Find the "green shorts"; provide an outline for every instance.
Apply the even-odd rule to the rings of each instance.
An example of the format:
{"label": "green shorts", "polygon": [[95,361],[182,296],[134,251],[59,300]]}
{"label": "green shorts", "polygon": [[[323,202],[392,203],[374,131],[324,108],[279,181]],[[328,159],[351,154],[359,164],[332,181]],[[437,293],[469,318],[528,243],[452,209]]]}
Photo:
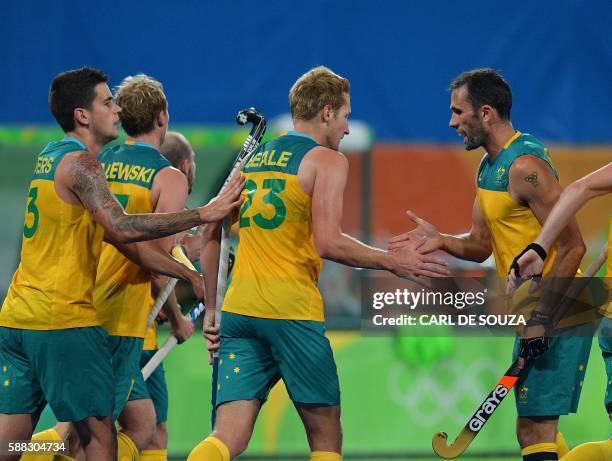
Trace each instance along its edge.
{"label": "green shorts", "polygon": [[609,414],[612,413],[612,319],[604,316],[601,321],[598,339],[604,361],[607,377],[607,386],[604,400],[604,404]]}
{"label": "green shorts", "polygon": [[52,330],[29,330],[0,327],[0,368],[2,385],[0,387],[0,413],[13,414],[38,414],[48,403],[58,421],[75,422],[92,416],[102,417],[111,415],[113,406],[113,375],[106,331],[100,327],[88,327]]}
{"label": "green shorts", "polygon": [[[152,399],[156,414],[156,423],[159,424],[167,421],[168,407],[168,393],[163,364],[162,362],[153,372],[145,382],[141,372],[131,392],[128,400]],[[157,350],[143,350],[141,355],[140,364],[141,370],[155,353]]]}
{"label": "green shorts", "polygon": [[137,337],[109,336],[109,345],[111,353],[111,361],[114,374],[114,402],[113,417],[115,421],[123,409],[138,378],[142,379],[142,375],[139,365],[144,339]]}
{"label": "green shorts", "polygon": [[282,378],[292,401],[296,403],[327,405],[340,405],[340,393],[337,372],[330,343],[325,336],[325,326],[323,322],[258,318],[223,312],[221,327],[221,342],[217,394],[217,405],[228,401],[257,399],[265,402],[270,391],[277,381]]}
{"label": "green shorts", "polygon": [[[516,384],[514,389],[518,416],[525,417],[534,416],[558,416],[576,412],[583,384],[594,332],[596,328],[596,323],[588,323],[567,329],[551,339],[550,349],[542,356],[532,362],[527,366],[529,370],[527,377]],[[516,337],[513,355],[515,361],[518,356],[520,339]]]}

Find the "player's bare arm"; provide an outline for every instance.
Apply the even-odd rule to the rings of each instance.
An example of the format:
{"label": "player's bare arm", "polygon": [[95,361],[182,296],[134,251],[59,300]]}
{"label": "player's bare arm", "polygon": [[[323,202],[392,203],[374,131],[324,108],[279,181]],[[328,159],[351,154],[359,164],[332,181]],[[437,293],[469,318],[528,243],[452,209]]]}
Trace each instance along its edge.
{"label": "player's bare arm", "polygon": [[[176,168],[169,166],[158,172],[153,182],[151,199],[154,205],[154,213],[174,213],[185,209],[188,193],[188,182],[186,176]],[[179,344],[187,340],[194,333],[194,325],[182,315],[174,292],[173,290],[161,309],[169,322],[172,335],[177,338]],[[165,251],[169,252],[183,234],[177,234],[150,242],[161,246]],[[192,281],[192,289],[199,300],[204,301],[204,288],[202,276],[198,272],[198,278]],[[152,290],[155,296],[169,280],[165,277],[153,274],[152,279]]]}
{"label": "player's bare arm", "polygon": [[[174,213],[185,209],[188,193],[188,184],[186,176],[176,168],[169,166],[158,171],[153,182],[151,199],[153,204],[154,213]],[[190,337],[194,330],[193,323],[189,321],[182,315],[175,296],[172,292],[163,306],[162,310],[168,319],[173,336],[181,343]],[[171,251],[172,247],[176,244],[180,234],[166,237],[151,242],[167,252]],[[192,280],[192,287],[198,299],[204,300],[203,282],[199,273],[198,278]],[[168,278],[154,274],[152,277],[153,287],[162,288],[168,282]]]}
{"label": "player's bare arm", "polygon": [[[312,150],[305,158],[298,173],[300,181],[307,193],[311,183],[312,197],[312,220],[316,249],[320,256],[349,266],[388,270],[401,277],[422,276],[437,276],[450,274],[445,268],[446,262],[441,259],[420,253],[413,247],[407,247],[398,252],[391,252],[369,246],[342,232],[341,223],[343,208],[343,196],[348,174],[348,162],[345,156],[340,153],[324,147],[319,147]],[[311,177],[314,166],[314,176],[310,184],[303,179]]]}
{"label": "player's bare arm", "polygon": [[174,234],[206,222],[221,220],[242,203],[240,195],[245,180],[239,174],[233,178],[226,189],[205,206],[197,209],[168,214],[127,214],[115,198],[109,191],[99,162],[89,154],[82,152],[67,155],[60,163],[56,172],[56,181],[61,189],[57,191],[63,199],[68,195],[72,196],[71,204],[80,201],[103,227],[113,241],[125,243],[134,241],[155,239]]}
{"label": "player's bare arm", "polygon": [[[519,203],[529,207],[540,223],[544,224],[561,194],[562,189],[548,164],[543,160],[533,156],[525,155],[517,159],[510,169],[508,190],[512,198]],[[557,256],[550,273],[550,277],[574,277],[586,249],[577,225],[576,220],[572,217],[560,233],[557,240]]]}
{"label": "player's bare arm", "polygon": [[200,258],[204,280],[206,303],[206,308],[203,323],[203,333],[209,353],[209,363],[212,364],[212,354],[218,350],[220,345],[219,328],[215,323],[216,298],[217,288],[217,281],[219,266],[221,231],[222,231],[220,222],[205,224],[202,228],[201,252]]}
{"label": "player's bare arm", "polygon": [[174,258],[165,250],[159,245],[152,242],[139,242],[128,244],[107,240],[108,242],[112,244],[125,256],[143,269],[149,272],[163,275],[187,281],[193,286],[195,293],[199,300],[204,300],[204,289],[202,277],[200,273],[189,268]]}
{"label": "player's bare arm", "polygon": [[196,209],[178,213],[176,216],[167,216],[150,214],[134,215],[128,215],[110,192],[98,161],[87,154],[76,154],[70,163],[69,175],[71,190],[79,199],[92,215],[96,221],[102,225],[112,241],[124,243],[140,240],[156,239],[179,232],[199,224],[199,215]]}
{"label": "player's bare arm", "polygon": [[[188,184],[185,175],[179,170],[173,167],[169,166],[160,170],[154,178],[151,193],[151,199],[153,206],[154,213],[175,213],[185,210],[188,194]],[[172,235],[156,240],[168,253],[176,243],[178,235]]]}
{"label": "player's bare arm", "polygon": [[[106,237],[107,241],[112,244],[128,258],[155,276],[156,274],[191,281],[193,278],[185,278],[184,264],[176,265],[177,261],[169,255],[174,244],[175,236],[171,235],[154,241],[121,244]],[[173,213],[184,209],[187,196],[187,184],[184,175],[173,168],[176,174],[171,177],[174,184],[164,184],[168,192],[162,193],[159,177],[167,183],[170,179],[166,173],[165,180],[163,173],[171,168],[166,168],[159,172],[154,181],[152,199],[155,213]],[[198,282],[198,289],[193,289],[198,293],[202,293],[201,282]]]}
{"label": "player's bare arm", "polygon": [[[550,277],[545,285],[536,311],[542,320],[539,325],[528,326],[522,336],[526,337],[538,337],[544,334],[547,321],[554,314],[553,310],[565,292],[572,278],[576,273],[586,249],[575,219],[572,219],[566,227],[561,231],[557,240],[557,255],[550,272]],[[510,169],[508,190],[512,198],[519,203],[529,207],[540,222],[544,223],[558,200],[562,190],[550,167],[545,161],[534,156],[525,155],[517,159]]]}
{"label": "player's bare arm", "polygon": [[564,190],[555,206],[548,217],[536,241],[548,251],[552,245],[559,233],[573,218],[578,210],[587,202],[593,198],[603,195],[612,191],[612,163],[609,164],[572,183]]}
{"label": "player's bare arm", "polygon": [[[222,225],[221,221],[203,224],[200,229],[198,235],[193,237],[199,239],[199,250],[202,273],[204,277],[205,307],[206,307],[203,322],[203,333],[209,354],[209,364],[212,364],[212,354],[218,350],[220,345],[219,327],[215,321],[217,290],[217,284],[221,243]],[[238,218],[238,208],[231,214],[231,222],[236,222]]]}
{"label": "player's bare arm", "polygon": [[[534,243],[538,245],[547,253],[561,231],[575,215],[584,204],[593,198],[612,192],[612,162],[605,166],[572,183],[564,190],[547,219],[539,235]],[[526,248],[517,262],[520,277],[532,277],[542,273],[544,266],[544,258],[535,250]],[[509,276],[511,284],[515,284],[516,278],[514,272]]]}
{"label": "player's bare arm", "polygon": [[[221,245],[222,225],[221,221],[204,224],[200,229],[200,259],[204,280],[206,307],[203,323],[203,333],[209,353],[209,364],[212,364],[212,354],[218,350],[220,345],[219,327],[216,321],[215,316],[217,305],[216,301],[217,297],[217,286]],[[237,222],[239,214],[239,209],[236,209],[231,215],[231,223]]]}
{"label": "player's bare arm", "polygon": [[[163,239],[152,241],[128,243],[116,242],[106,234],[104,238],[129,259],[146,271],[151,272],[153,278],[159,275],[185,280],[191,284],[198,299],[204,299],[203,282],[200,274],[190,269],[172,257],[170,253],[175,237],[172,235]],[[168,172],[171,176],[167,174],[163,175],[164,171],[171,168],[166,168],[158,173],[161,179],[155,178],[153,188],[154,192],[152,200],[155,204],[155,212],[175,212],[184,208],[187,195],[187,184],[184,175],[177,170]],[[160,187],[165,185],[168,190],[168,194],[160,192]],[[171,186],[168,182],[174,182],[174,187]],[[167,277],[162,280],[167,281]]]}
{"label": "player's bare arm", "polygon": [[[194,327],[193,323],[185,318],[180,311],[176,295],[173,289],[161,309],[161,310],[170,324],[171,330],[171,334],[177,339],[177,343],[180,344],[190,338],[194,331]],[[153,297],[157,298],[168,280],[158,277],[152,277],[152,283],[151,285]],[[200,274],[197,274],[200,282],[198,285],[193,285],[195,294],[199,297],[203,292],[203,280]],[[195,290],[195,286],[199,287],[199,291]]]}
{"label": "player's bare arm", "polygon": [[413,230],[394,237],[389,240],[389,250],[396,251],[408,245],[421,243],[419,250],[426,252],[441,250],[461,259],[482,262],[486,260],[492,253],[491,238],[489,230],[483,218],[478,199],[476,198],[473,206],[471,227],[468,233],[457,235],[444,234],[439,232],[435,226],[421,218],[411,211],[407,212],[408,217],[418,226]]}

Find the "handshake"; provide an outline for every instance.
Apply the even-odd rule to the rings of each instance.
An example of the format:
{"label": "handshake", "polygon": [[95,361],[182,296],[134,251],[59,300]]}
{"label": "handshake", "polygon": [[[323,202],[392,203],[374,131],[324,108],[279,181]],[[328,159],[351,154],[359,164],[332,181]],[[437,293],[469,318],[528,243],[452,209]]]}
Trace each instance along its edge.
{"label": "handshake", "polygon": [[394,261],[389,270],[399,277],[407,278],[422,277],[434,277],[447,276],[451,274],[447,268],[448,264],[445,260],[428,254],[443,248],[442,236],[434,226],[416,215],[411,211],[407,211],[408,216],[417,226],[414,230],[392,237],[388,243],[388,249]]}

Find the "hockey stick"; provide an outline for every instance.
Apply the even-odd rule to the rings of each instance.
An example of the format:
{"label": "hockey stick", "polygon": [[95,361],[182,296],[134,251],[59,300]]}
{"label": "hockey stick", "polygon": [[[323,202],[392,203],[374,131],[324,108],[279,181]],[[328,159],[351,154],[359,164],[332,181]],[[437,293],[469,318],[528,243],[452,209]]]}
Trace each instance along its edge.
{"label": "hockey stick", "polygon": [[[520,370],[516,359],[468,421],[455,440],[449,446],[447,442],[448,436],[446,432],[438,432],[433,436],[432,445],[434,451],[440,458],[453,459],[462,455],[492,415],[520,378],[527,374],[526,367]],[[607,254],[607,243],[596,259],[585,272],[583,276],[574,283],[560,302],[557,314],[553,323],[554,325],[563,316],[577,297],[588,284],[590,279],[594,276],[605,262]]]}
{"label": "hockey stick", "polygon": [[[151,325],[152,325],[160,311],[178,282],[178,279],[174,278],[169,278],[168,282],[164,286],[159,292],[155,302],[151,309],[147,323],[147,331]],[[194,271],[196,270],[179,245],[172,247],[171,253],[173,257]]]}
{"label": "hockey stick", "polygon": [[[164,344],[153,356],[142,369],[143,376],[145,380],[147,379],[165,358],[168,354],[177,344],[177,338],[171,335]],[[265,120],[263,130],[260,134],[255,133],[257,142],[254,146],[248,138],[245,145],[239,154],[228,177],[229,178],[241,164],[242,161],[255,149],[265,130]],[[205,310],[204,306],[201,302],[196,308],[192,309],[188,315],[188,317],[194,324],[197,319]],[[171,285],[170,282],[174,281],[173,288],[176,283],[176,279],[171,279],[162,292],[165,292],[167,287]],[[160,306],[163,305],[168,296],[166,296]],[[229,257],[229,245],[227,245],[227,253]],[[243,153],[244,149],[248,149],[245,156]],[[226,261],[225,273],[227,273],[227,263]],[[161,292],[157,299],[161,299]],[[223,187],[229,182],[226,180]],[[153,319],[156,317],[157,313],[154,314]],[[221,263],[220,265],[220,273],[221,271]],[[242,113],[247,111],[240,111]],[[170,293],[171,289],[167,292]],[[260,118],[263,120],[263,116]]]}
{"label": "hockey stick", "polygon": [[[147,380],[153,372],[165,358],[169,353],[178,343],[177,337],[170,335],[162,347],[155,352],[155,353],[142,369],[142,373],[145,380]],[[193,308],[185,317],[193,323],[195,323],[198,317],[204,312],[205,308],[203,304],[199,303],[197,307]]]}
{"label": "hockey stick", "polygon": [[[250,122],[253,126],[238,155],[226,180],[221,190],[225,188],[231,177],[237,169],[241,168],[244,161],[251,153],[255,151],[261,141],[266,129],[266,122],[264,116],[254,108],[250,108],[239,111],[236,120],[239,125],[244,125]],[[225,218],[222,223],[222,230],[220,248],[216,295],[215,326],[220,327],[221,321],[221,309],[226,290],[229,259],[229,252],[230,246],[229,242],[230,236],[231,222],[229,218]],[[216,414],[217,388],[217,384],[219,361],[218,352],[213,353],[213,367],[211,401],[212,407],[211,424],[214,429]]]}

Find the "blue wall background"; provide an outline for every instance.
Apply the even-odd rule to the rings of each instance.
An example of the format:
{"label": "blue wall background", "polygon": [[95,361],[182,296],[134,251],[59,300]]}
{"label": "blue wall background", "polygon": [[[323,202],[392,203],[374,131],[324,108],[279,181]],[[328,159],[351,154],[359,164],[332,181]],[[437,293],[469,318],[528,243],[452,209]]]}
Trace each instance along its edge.
{"label": "blue wall background", "polygon": [[612,143],[612,6],[610,1],[586,0],[497,2],[492,0],[456,1],[358,1],[258,2],[239,0],[226,3],[189,0],[135,2],[3,1],[0,28],[3,37],[0,79],[0,123],[53,123],[46,104],[48,86],[56,72],[84,65],[98,66],[108,73],[114,86],[126,75],[142,71],[162,80],[168,93],[173,123],[232,123],[237,109],[254,104],[269,117],[288,111],[287,92],[296,78],[310,67],[323,63],[352,80],[353,116],[371,123],[379,140],[449,141],[458,139],[447,126],[449,115],[448,82],[461,71],[485,65],[500,70],[511,84],[515,97],[513,119],[516,127],[550,141],[577,143]]}

